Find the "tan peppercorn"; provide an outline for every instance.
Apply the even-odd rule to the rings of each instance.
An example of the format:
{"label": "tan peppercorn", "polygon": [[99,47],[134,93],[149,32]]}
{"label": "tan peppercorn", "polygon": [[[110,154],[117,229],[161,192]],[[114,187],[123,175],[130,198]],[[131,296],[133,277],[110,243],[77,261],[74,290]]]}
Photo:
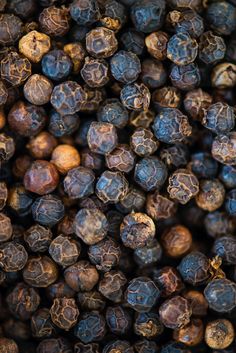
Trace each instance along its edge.
{"label": "tan peppercorn", "polygon": [[66,54],[70,57],[73,63],[73,73],[77,74],[78,72],[79,74],[80,69],[82,66],[86,53],[83,47],[80,43],[68,43],[70,44],[66,44],[63,49]]}
{"label": "tan peppercorn", "polygon": [[150,55],[159,60],[164,60],[166,59],[167,51],[167,44],[169,39],[169,35],[166,33],[162,31],[158,31],[150,34],[145,38],[145,43],[148,51]]}
{"label": "tan peppercorn", "polygon": [[226,348],[233,342],[235,334],[234,333],[234,328],[232,324],[229,320],[223,319],[217,319],[207,324],[205,332],[205,340],[208,346],[213,349],[224,349]]}
{"label": "tan peppercorn", "polygon": [[200,319],[192,319],[189,324],[182,328],[178,329],[173,332],[173,338],[179,342],[183,343],[188,346],[194,346],[202,342],[203,338],[204,329],[202,320]]}
{"label": "tan peppercorn", "polygon": [[192,242],[192,236],[188,229],[185,227],[181,225],[177,225],[172,227],[169,231],[163,233],[161,238],[161,242],[164,249],[167,255],[171,257],[178,257],[182,256],[188,252],[191,248]]}
{"label": "tan peppercorn", "polygon": [[24,95],[27,100],[31,103],[37,105],[43,105],[49,102],[53,88],[53,85],[51,81],[46,77],[42,75],[37,74],[33,74],[35,75],[30,76],[24,86]]}
{"label": "tan peppercorn", "polygon": [[20,39],[19,44],[19,49],[20,53],[21,53],[31,61],[34,63],[36,63],[40,62],[44,54],[45,54],[49,51],[51,46],[51,42],[50,37],[43,33],[39,32],[35,30],[28,33]]}
{"label": "tan peppercorn", "polygon": [[45,159],[51,156],[51,155],[53,151],[56,147],[57,145],[57,141],[55,137],[46,131],[43,131],[36,136],[31,139],[27,145],[27,147],[29,150],[32,156],[37,159]]}
{"label": "tan peppercorn", "polygon": [[213,68],[211,76],[211,83],[213,87],[222,88],[232,88],[236,83],[236,65],[231,63],[220,63]]}
{"label": "tan peppercorn", "polygon": [[3,108],[1,106],[0,109],[0,130],[3,129],[6,123],[6,116]]}
{"label": "tan peppercorn", "polygon": [[79,166],[80,164],[80,157],[79,153],[75,147],[65,144],[56,147],[53,152],[51,162],[56,166],[58,170],[61,174],[65,174],[71,169]]}
{"label": "tan peppercorn", "polygon": [[4,242],[9,240],[11,238],[13,230],[10,218],[5,215],[6,214],[0,213],[0,242]]}

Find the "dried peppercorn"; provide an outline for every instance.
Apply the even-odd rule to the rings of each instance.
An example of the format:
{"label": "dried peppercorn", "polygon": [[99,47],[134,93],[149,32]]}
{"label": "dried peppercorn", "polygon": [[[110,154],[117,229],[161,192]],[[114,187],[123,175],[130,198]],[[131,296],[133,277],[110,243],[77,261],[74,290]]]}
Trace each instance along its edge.
{"label": "dried peppercorn", "polygon": [[192,244],[192,236],[189,230],[185,227],[181,225],[176,225],[171,228],[162,234],[161,241],[163,247],[167,255],[173,257],[178,257],[182,256],[188,252],[191,248]]}
{"label": "dried peppercorn", "polygon": [[133,348],[128,341],[120,340],[115,340],[105,345],[105,346],[102,352],[103,353],[111,353],[115,350],[118,350],[123,353],[123,352],[128,353],[132,353],[134,352]]}
{"label": "dried peppercorn", "polygon": [[[8,195],[8,191],[7,186],[5,182],[0,182],[0,210],[2,210],[5,206],[7,201]],[[2,224],[1,227],[2,229]],[[1,215],[0,217],[1,219]],[[3,218],[4,220],[4,217]]]}
{"label": "dried peppercorn", "polygon": [[205,334],[205,340],[208,346],[213,349],[219,349],[221,350],[228,347],[233,341],[235,336],[234,329],[232,323],[228,320],[223,319],[219,319],[210,322],[207,324]]}
{"label": "dried peppercorn", "polygon": [[150,353],[154,353],[158,350],[157,345],[155,341],[150,341],[146,339],[142,339],[142,340],[136,342],[134,346],[135,352],[140,353],[146,353],[144,352]]}
{"label": "dried peppercorn", "polygon": [[104,336],[106,332],[106,325],[104,317],[96,311],[93,311],[82,314],[74,330],[76,338],[77,337],[84,343],[88,343],[96,341],[100,341]]}
{"label": "dried peppercorn", "polygon": [[221,313],[230,312],[235,308],[236,304],[236,287],[235,283],[225,278],[221,278],[223,279],[215,279],[210,282],[206,287],[204,291],[204,294],[210,308],[215,311]]}
{"label": "dried peppercorn", "polygon": [[202,253],[198,251],[194,251],[182,258],[178,268],[178,269],[184,281],[185,282],[194,285],[199,285],[206,282],[209,278],[210,274],[209,270],[210,268],[210,264],[207,257]]}
{"label": "dried peppercorn", "polygon": [[50,301],[52,301],[56,298],[73,298],[75,295],[75,291],[66,284],[64,280],[58,280],[57,282],[53,283],[46,288],[46,295]]}
{"label": "dried peppercorn", "polygon": [[88,86],[92,88],[101,87],[105,86],[109,81],[109,67],[107,63],[104,59],[99,59],[87,57],[86,56],[84,64],[80,71],[82,77],[85,82]]}
{"label": "dried peppercorn", "polygon": [[117,40],[113,31],[104,27],[98,27],[94,29],[87,33],[86,38],[86,49],[91,56],[99,58],[107,58],[113,55],[116,51],[118,47],[118,44]]}
{"label": "dried peppercorn", "polygon": [[105,273],[102,279],[100,280],[98,288],[99,292],[106,298],[111,301],[115,303],[119,303],[122,301],[124,293],[124,289],[123,288],[127,282],[127,280],[124,274],[120,271],[111,270],[111,271]]}
{"label": "dried peppercorn", "polygon": [[134,327],[134,331],[136,335],[148,338],[149,339],[153,339],[159,337],[162,333],[164,329],[164,327],[160,321],[158,316],[156,313],[150,312],[148,313],[138,313],[135,318]]}
{"label": "dried peppercorn", "polygon": [[134,261],[141,267],[147,266],[155,263],[160,261],[162,256],[162,249],[159,243],[159,242],[154,239],[154,240],[149,242],[148,245],[146,245],[140,248],[136,248],[134,251]]}
{"label": "dried peppercorn", "polygon": [[47,251],[52,240],[52,233],[50,229],[42,226],[38,224],[36,224],[28,228],[24,234],[24,240],[27,245],[31,251],[36,252],[45,252]]}
{"label": "dried peppercorn", "polygon": [[50,337],[55,334],[55,328],[51,320],[49,309],[45,308],[42,308],[35,311],[31,317],[31,321],[30,324],[33,337],[38,338],[45,338]]}
{"label": "dried peppercorn", "polygon": [[57,145],[57,140],[51,134],[46,131],[42,131],[37,135],[35,137],[31,138],[27,146],[28,149],[30,153],[34,158],[41,159],[45,159],[51,156],[51,155],[53,151]]}
{"label": "dried peppercorn", "polygon": [[165,300],[163,304],[162,303],[159,309],[159,313],[160,319],[164,326],[173,329],[179,329],[185,326],[190,322],[190,318],[192,313],[191,307],[188,301],[184,298],[180,296],[175,296],[171,298],[166,300]]}
{"label": "dried peppercorn", "polygon": [[144,35],[140,32],[132,28],[129,28],[123,32],[120,38],[120,42],[121,42],[124,48],[124,50],[127,50],[128,52],[132,52],[137,55],[142,55],[144,48],[145,43],[144,40]]}
{"label": "dried peppercorn", "polygon": [[227,104],[225,103],[217,102],[217,103],[210,105],[202,120],[202,124],[213,132],[217,134],[226,134],[231,131],[234,127],[235,121],[234,109]]}
{"label": "dried peppercorn", "polygon": [[19,86],[23,84],[28,78],[31,74],[31,65],[30,61],[26,58],[25,57],[21,57],[18,53],[13,51],[14,52],[11,52],[2,59],[1,62],[0,70],[1,74],[1,78],[9,83],[14,86]]}
{"label": "dried peppercorn", "polygon": [[235,226],[233,218],[226,214],[226,212],[219,211],[215,211],[207,214],[204,221],[205,228],[207,232],[208,235],[214,238],[215,238],[226,235],[227,234],[233,234],[234,232]]}
{"label": "dried peppercorn", "polygon": [[39,63],[42,59],[45,54],[49,51],[51,46],[51,42],[50,37],[43,33],[33,30],[21,38],[19,42],[19,50],[21,54],[28,58],[31,62],[35,63]]}
{"label": "dried peppercorn", "polygon": [[19,353],[19,349],[17,344],[14,340],[9,338],[1,337],[0,340],[0,347],[1,345],[0,352],[3,353],[7,353],[8,351],[14,353]]}
{"label": "dried peppercorn", "polygon": [[27,100],[31,103],[37,105],[43,105],[49,102],[53,88],[51,81],[44,76],[37,74],[33,74],[35,75],[31,75],[27,81],[24,86],[24,95]]}
{"label": "dried peppercorn", "polygon": [[25,249],[24,246],[17,242],[11,241],[7,242],[5,242],[1,245],[0,246],[0,267],[6,272],[13,272],[21,270],[24,268],[27,262],[28,258],[28,254]]}
{"label": "dried peppercorn", "polygon": [[120,93],[120,97],[121,101],[126,108],[130,110],[140,111],[141,110],[148,110],[150,103],[150,92],[148,88],[143,84],[133,83],[135,84],[128,84],[123,87]]}
{"label": "dried peppercorn", "polygon": [[72,265],[77,261],[80,254],[80,244],[76,241],[75,240],[70,238],[63,235],[59,235],[51,241],[50,245],[48,250],[50,255],[55,262],[63,267],[66,267]]}
{"label": "dried peppercorn", "polygon": [[167,46],[167,58],[169,59],[177,65],[184,66],[182,65],[187,65],[193,62],[195,59],[197,55],[198,51],[198,45],[196,40],[190,37],[190,35],[186,32],[182,32],[184,33],[178,33],[172,36],[169,40]]}
{"label": "dried peppercorn", "polygon": [[177,201],[182,204],[186,204],[189,200],[195,196],[196,196],[199,191],[199,184],[198,180],[194,174],[186,169],[177,169],[169,178],[169,185],[167,190],[171,198]]}
{"label": "dried peppercorn", "polygon": [[81,43],[68,43],[63,47],[63,51],[69,56],[72,61],[73,65],[73,73],[75,74],[79,73],[86,54],[84,49]]}
{"label": "dried peppercorn", "polygon": [[188,8],[180,10],[175,10],[168,13],[167,18],[167,23],[172,26],[176,33],[180,33],[187,32],[191,37],[196,38],[197,38],[203,33],[204,29],[204,25],[203,18],[192,9]]}
{"label": "dried peppercorn", "polygon": [[160,194],[159,191],[154,191],[154,193],[150,193],[147,195],[146,210],[147,214],[154,220],[156,221],[160,219],[167,219],[174,215],[176,211],[176,205],[174,202],[164,195]]}
{"label": "dried peppercorn", "polygon": [[186,111],[193,119],[200,120],[200,122],[203,117],[206,109],[208,109],[212,102],[212,97],[206,92],[199,88],[186,93],[184,100],[184,106]]}
{"label": "dried peppercorn", "polygon": [[118,99],[107,99],[99,108],[97,112],[97,115],[98,121],[106,123],[110,123],[114,125],[115,127],[120,128],[124,128],[126,125],[128,121],[128,113],[124,106],[122,106],[122,105]]}
{"label": "dried peppercorn", "polygon": [[196,63],[192,63],[187,65],[182,66],[176,65],[172,65],[170,76],[171,81],[174,87],[184,91],[188,91],[194,89],[199,85],[201,80],[200,71]]}
{"label": "dried peppercorn", "polygon": [[203,317],[207,315],[208,304],[204,296],[200,291],[192,290],[191,289],[186,292],[183,293],[183,296],[190,301],[191,306],[192,310],[192,315],[195,316]]}
{"label": "dried peppercorn", "polygon": [[50,7],[47,7],[40,13],[39,18],[39,24],[42,31],[46,34],[50,36],[63,36],[68,32],[70,27],[69,24],[70,17],[67,9],[64,7],[48,6]]}
{"label": "dried peppercorn", "polygon": [[1,26],[0,37],[0,41],[1,45],[11,45],[15,43],[20,37],[22,35],[23,29],[23,23],[18,16],[16,16],[13,14],[0,14],[0,22]]}
{"label": "dried peppercorn", "polygon": [[232,131],[225,135],[218,136],[213,140],[211,152],[213,157],[218,161],[223,164],[229,165],[233,165],[235,164],[236,156],[234,147],[236,143],[236,135],[234,131]]}
{"label": "dried peppercorn", "polygon": [[212,69],[211,79],[211,83],[213,87],[222,88],[231,88],[235,85],[236,79],[236,65],[232,63],[226,62],[225,63],[221,63],[215,66],[213,70]]}
{"label": "dried peppercorn", "polygon": [[234,30],[235,26],[236,11],[235,7],[231,4],[225,1],[221,1],[218,3],[210,4],[207,9],[206,18],[207,21],[210,27],[219,34],[228,35]]}
{"label": "dried peppercorn", "polygon": [[25,189],[23,185],[19,184],[16,184],[16,185],[10,188],[9,190],[9,194],[7,202],[7,204],[13,212],[15,214],[23,217],[30,214],[31,212],[31,207],[33,203],[33,198],[32,194]]}
{"label": "dried peppercorn", "polygon": [[51,338],[43,339],[39,344],[37,348],[38,353],[49,353],[54,351],[54,352],[62,350],[63,352],[63,349],[65,353],[72,353],[72,348],[70,343],[67,339],[63,337],[58,337],[60,338]]}
{"label": "dried peppercorn", "polygon": [[143,191],[135,188],[134,187],[130,187],[132,188],[129,188],[128,192],[124,198],[116,205],[116,207],[120,212],[125,213],[131,213],[132,211],[137,212],[141,211],[144,207],[146,199]]}
{"label": "dried peppercorn", "polygon": [[182,328],[175,330],[173,334],[173,337],[176,341],[184,343],[187,346],[191,346],[189,347],[195,346],[202,342],[204,333],[204,328],[203,323],[201,319],[192,319],[189,324],[188,324]]}
{"label": "dried peppercorn", "polygon": [[116,80],[126,84],[134,82],[138,77],[141,71],[141,66],[140,61],[136,54],[127,51],[121,50],[122,51],[118,51],[111,59],[110,62],[111,72],[113,76]]}
{"label": "dried peppercorn", "polygon": [[45,125],[46,121],[46,113],[43,107],[41,107],[20,101],[14,104],[8,115],[8,122],[11,128],[15,131],[22,136],[27,136],[25,137],[34,136],[42,130]]}
{"label": "dried peppercorn", "polygon": [[40,297],[36,289],[30,287],[22,282],[18,284],[17,284],[6,298],[7,303],[10,310],[16,318],[18,318],[24,321],[29,319],[34,312],[36,311],[40,303]]}
{"label": "dried peppercorn", "polygon": [[200,183],[200,187],[198,195],[195,198],[197,205],[201,208],[209,212],[214,211],[219,208],[223,204],[225,195],[225,190],[223,185],[216,179],[214,180],[202,180]]}
{"label": "dried peppercorn", "polygon": [[108,170],[104,172],[103,172],[97,182],[95,190],[96,194],[100,200],[104,203],[116,203],[120,201],[127,195],[128,191],[128,182],[127,180],[121,172],[113,172]]}
{"label": "dried peppercorn", "polygon": [[51,227],[55,225],[63,218],[65,210],[62,202],[59,197],[55,196],[56,195],[48,194],[50,195],[45,195],[36,199],[33,204],[32,207],[32,213],[34,220],[42,225]]}
{"label": "dried peppercorn", "polygon": [[184,285],[178,272],[175,268],[169,266],[165,266],[165,267],[155,271],[153,275],[153,279],[160,289],[162,297],[166,297],[170,296],[175,293],[175,294],[181,291],[184,287]]}
{"label": "dried peppercorn", "polygon": [[121,306],[115,306],[113,307],[108,307],[106,310],[106,320],[109,330],[113,333],[117,335],[123,335],[128,333],[131,327],[132,319],[131,321],[131,316],[129,312]]}
{"label": "dried peppercorn", "polygon": [[89,128],[87,136],[88,145],[92,151],[101,154],[105,154],[110,152],[116,147],[117,143],[117,135],[115,127],[111,123],[105,122],[92,122]]}
{"label": "dried peppercorn", "polygon": [[122,172],[128,173],[134,168],[135,160],[135,156],[133,152],[128,145],[124,144],[119,144],[115,149],[105,156],[105,159],[107,167],[112,170],[116,170]]}
{"label": "dried peppercorn", "polygon": [[69,287],[70,287],[75,291],[77,292],[82,291],[89,291],[93,289],[93,288],[97,283],[99,279],[99,276],[95,266],[91,265],[89,261],[82,260],[66,268],[64,275],[65,280]]}
{"label": "dried peppercorn", "polygon": [[100,13],[98,4],[96,0],[84,0],[86,1],[80,0],[74,0],[70,6],[70,13],[72,18],[80,25],[90,25],[97,21],[100,17]]}
{"label": "dried peppercorn", "polygon": [[60,145],[59,145],[53,150],[51,158],[51,163],[53,163],[57,169],[61,174],[65,174],[70,171],[70,170],[79,166],[80,162],[80,157],[79,153],[75,147],[66,144],[62,144]]}
{"label": "dried peppercorn", "polygon": [[50,309],[50,313],[52,321],[58,327],[67,331],[71,329],[76,323],[79,315],[79,311],[74,298],[57,298],[53,300],[53,304]]}

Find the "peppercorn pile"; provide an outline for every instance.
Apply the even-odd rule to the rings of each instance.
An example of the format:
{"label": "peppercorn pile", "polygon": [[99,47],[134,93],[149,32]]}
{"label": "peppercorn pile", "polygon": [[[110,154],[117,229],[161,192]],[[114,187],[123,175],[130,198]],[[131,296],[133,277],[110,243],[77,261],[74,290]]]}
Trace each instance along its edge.
{"label": "peppercorn pile", "polygon": [[236,353],[236,148],[236,0],[0,0],[0,353]]}

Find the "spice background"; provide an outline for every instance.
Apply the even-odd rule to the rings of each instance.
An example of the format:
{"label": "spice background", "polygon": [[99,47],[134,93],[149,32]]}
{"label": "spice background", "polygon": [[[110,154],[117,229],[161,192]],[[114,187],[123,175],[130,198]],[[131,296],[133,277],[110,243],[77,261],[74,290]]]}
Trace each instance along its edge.
{"label": "spice background", "polygon": [[236,0],[0,0],[0,353],[236,353],[236,346],[236,42]]}

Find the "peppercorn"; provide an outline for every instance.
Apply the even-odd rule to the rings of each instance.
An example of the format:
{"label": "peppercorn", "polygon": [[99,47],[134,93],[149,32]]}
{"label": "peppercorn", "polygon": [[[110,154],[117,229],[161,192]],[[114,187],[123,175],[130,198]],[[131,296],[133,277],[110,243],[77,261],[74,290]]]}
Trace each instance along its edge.
{"label": "peppercorn", "polygon": [[191,307],[188,301],[184,298],[180,296],[175,296],[171,298],[164,301],[161,305],[159,309],[159,313],[160,319],[164,326],[173,329],[180,329],[185,326],[190,322],[190,318],[192,313]]}
{"label": "peppercorn", "polygon": [[63,218],[65,209],[63,204],[61,200],[56,196],[49,194],[50,195],[45,195],[36,199],[33,204],[32,207],[32,215],[35,221],[41,224],[42,225],[51,227],[55,225]]}
{"label": "peppercorn", "polygon": [[106,203],[110,202],[111,203],[116,203],[120,201],[127,195],[128,191],[128,182],[127,180],[121,172],[113,172],[108,170],[104,172],[103,172],[97,182],[95,191],[97,196],[102,202]]}
{"label": "peppercorn", "polygon": [[105,154],[110,152],[116,147],[117,143],[117,135],[115,127],[111,123],[103,122],[92,122],[89,128],[87,136],[88,145],[92,151],[101,154]]}
{"label": "peppercorn", "polygon": [[231,265],[235,265],[236,263],[235,250],[236,242],[234,238],[234,237],[225,235],[227,236],[220,237],[220,238],[215,240],[212,251],[213,251],[213,253],[221,258],[224,263],[224,264]]}
{"label": "peppercorn", "polygon": [[120,128],[124,128],[126,125],[128,121],[128,113],[125,107],[120,103],[118,99],[109,99],[104,102],[104,104],[100,106],[97,112],[97,118],[99,122],[108,123],[112,123],[115,127]]}
{"label": "peppercorn", "polygon": [[80,254],[80,244],[76,241],[70,238],[63,235],[60,235],[55,238],[51,242],[48,250],[50,255],[55,262],[63,267],[66,267],[72,265],[77,261]]}
{"label": "peppercorn", "polygon": [[209,212],[214,211],[219,208],[223,204],[225,195],[225,191],[224,187],[217,179],[213,180],[202,180],[200,183],[200,188],[199,192],[195,198],[197,205],[204,210],[209,211]]}
{"label": "peppercorn", "polygon": [[219,313],[223,313],[230,312],[235,308],[236,304],[236,284],[228,279],[224,278],[220,279],[213,279],[206,287],[204,291],[204,294],[210,308],[215,311]]}
{"label": "peppercorn", "polygon": [[143,84],[133,83],[135,84],[128,84],[123,87],[120,93],[120,98],[123,105],[128,109],[137,111],[144,110],[144,111],[148,110],[150,104],[150,100],[151,98],[149,89]]}
{"label": "peppercorn", "polygon": [[14,104],[8,115],[8,122],[12,130],[23,136],[27,137],[36,135],[42,130],[45,125],[46,121],[46,113],[43,107],[41,107],[20,101]]}
{"label": "peppercorn", "polygon": [[58,281],[50,285],[46,288],[46,294],[49,300],[53,301],[56,298],[71,298],[75,296],[75,291],[66,284],[64,280],[58,280]]}
{"label": "peppercorn", "polygon": [[188,324],[182,328],[178,329],[173,332],[173,337],[176,341],[181,342],[190,347],[195,346],[202,342],[204,334],[204,330],[203,323],[201,319],[192,319],[189,324]]}
{"label": "peppercorn", "polygon": [[55,6],[50,6],[48,7],[47,7],[40,13],[39,18],[39,24],[41,28],[42,31],[49,36],[59,36],[57,37],[64,36],[69,30],[69,23],[70,17],[68,11],[65,7],[61,7],[59,8]]}
{"label": "peppercorn", "polygon": [[52,233],[49,228],[44,227],[38,224],[36,224],[27,229],[27,230],[24,234],[24,240],[27,245],[31,251],[36,252],[45,252],[47,251],[52,240]]}
{"label": "peppercorn", "polygon": [[178,201],[178,202],[182,204],[186,204],[189,200],[195,196],[196,196],[199,191],[199,184],[198,180],[195,175],[186,169],[177,169],[169,178],[169,185],[167,189],[168,192],[171,198]]}
{"label": "peppercorn", "polygon": [[131,213],[132,211],[137,212],[141,211],[144,207],[146,199],[143,191],[135,188],[134,187],[130,187],[132,188],[129,188],[128,192],[124,198],[116,205],[116,208],[121,212],[126,214],[127,213]]}
{"label": "peppercorn", "polygon": [[6,300],[9,308],[15,317],[24,321],[29,319],[31,316],[37,309],[40,303],[40,297],[36,289],[30,287],[23,283],[18,283],[13,289],[7,297]]}
{"label": "peppercorn", "polygon": [[109,68],[107,62],[103,59],[99,59],[87,57],[86,56],[84,64],[80,71],[82,77],[85,82],[88,86],[92,88],[105,86],[109,81],[109,74],[108,70]]}
{"label": "peppercorn", "polygon": [[222,88],[231,88],[235,85],[236,81],[236,65],[233,64],[228,62],[224,62],[226,63],[221,63],[215,66],[213,70],[212,69],[211,79],[211,83],[213,87]]}
{"label": "peppercorn", "polygon": [[50,313],[48,308],[42,308],[35,311],[31,317],[31,323],[30,321],[31,326],[31,329],[33,337],[40,338],[44,338],[49,337],[56,333],[55,331],[56,331],[50,317]]}
{"label": "peppercorn", "polygon": [[114,340],[107,344],[105,346],[102,352],[103,353],[111,353],[115,351],[118,351],[122,353],[133,353],[134,351],[129,342],[127,341],[118,340]]}
{"label": "peppercorn", "polygon": [[53,304],[50,309],[50,313],[52,321],[58,327],[67,331],[71,329],[76,323],[79,315],[79,311],[74,299],[62,298],[58,298],[54,299]]}
{"label": "peppercorn", "polygon": [[198,51],[198,45],[196,40],[190,37],[190,36],[187,32],[181,33],[181,32],[172,36],[169,40],[167,46],[167,58],[176,64],[181,66],[190,64],[194,61],[197,55]]}
{"label": "peppercorn", "polygon": [[203,18],[194,11],[193,10],[188,8],[189,9],[176,10],[169,12],[167,16],[167,21],[168,25],[172,26],[176,33],[180,33],[187,32],[190,36],[194,38],[198,38],[203,32],[204,31],[204,27]]}
{"label": "peppercorn", "polygon": [[140,353],[153,353],[157,352],[157,345],[155,341],[151,341],[144,339],[141,340],[136,342],[134,346],[135,352]]}
{"label": "peppercorn", "polygon": [[159,242],[154,239],[154,240],[149,242],[149,244],[144,246],[145,247],[137,248],[134,251],[134,261],[141,267],[143,267],[160,261],[162,256],[162,249],[159,243]]}
{"label": "peppercorn", "polygon": [[123,335],[128,333],[131,327],[132,319],[131,321],[131,316],[129,312],[121,306],[119,306],[111,307],[111,306],[106,309],[106,320],[109,330],[113,333],[117,335]]}
{"label": "peppercorn", "polygon": [[98,27],[94,29],[87,33],[86,38],[86,49],[91,56],[99,58],[107,58],[113,55],[116,51],[118,47],[118,44],[117,40],[113,31],[104,27]]}
{"label": "peppercorn", "polygon": [[98,353],[99,348],[99,344],[95,343],[92,343],[84,344],[80,342],[76,342],[74,346],[74,353],[85,353],[89,352],[94,353]]}
{"label": "peppercorn", "polygon": [[142,55],[144,48],[145,43],[144,41],[144,37],[143,33],[139,32],[132,28],[129,28],[123,32],[120,38],[120,42],[122,43],[123,47],[123,49],[129,52],[132,52],[137,55]]}
{"label": "peppercorn", "polygon": [[24,86],[24,95],[27,100],[31,103],[37,105],[43,105],[49,102],[53,88],[51,81],[47,79],[47,77],[37,74],[33,74],[35,75],[30,76]]}
{"label": "peppercorn", "polygon": [[188,291],[183,293],[183,296],[187,299],[188,299],[191,305],[192,311],[192,315],[195,316],[199,317],[203,317],[207,315],[208,304],[204,296],[200,291],[192,290],[188,290]]}
{"label": "peppercorn", "polygon": [[161,323],[157,314],[150,312],[148,313],[138,313],[136,316],[134,324],[134,331],[136,335],[148,338],[149,339],[153,339],[161,335],[164,329],[163,325]]}
{"label": "peppercorn", "polygon": [[65,272],[64,273],[64,277],[66,282],[73,290],[77,292],[82,291],[88,291],[92,290],[95,285],[97,284],[99,277],[98,273],[95,267],[89,263],[89,261],[82,260],[66,268]]}
{"label": "peppercorn", "polygon": [[212,156],[218,161],[223,164],[232,165],[234,165],[236,160],[236,156],[235,152],[234,147],[236,143],[236,134],[233,130],[232,132],[230,132],[226,135],[222,135],[215,137],[215,138],[212,144],[212,148],[211,153],[212,151]]}
{"label": "peppercorn", "polygon": [[30,214],[31,212],[31,208],[34,200],[32,194],[25,189],[23,185],[19,184],[15,184],[14,186],[9,189],[9,194],[7,202],[7,204],[11,209],[14,213],[22,217]]}
{"label": "peppercorn", "polygon": [[170,76],[171,81],[174,87],[184,91],[189,91],[195,89],[200,83],[201,78],[200,73],[200,71],[196,63],[192,63],[182,66],[176,65],[172,65]]}
{"label": "peppercorn", "polygon": [[[7,186],[5,182],[0,182],[0,210],[2,210],[5,206],[7,201],[8,195],[8,191]],[[1,229],[3,227],[2,223],[1,225]],[[1,219],[1,215],[0,217]]]}
{"label": "peppercorn", "polygon": [[21,36],[23,31],[23,23],[18,16],[16,16],[13,14],[0,14],[0,25],[1,29],[0,34],[0,44],[4,46],[7,45],[11,45],[15,43]]}
{"label": "peppercorn", "polygon": [[[51,338],[43,339],[39,344],[37,348],[37,353],[45,353],[56,352],[61,350],[67,353],[72,353],[72,348],[70,343],[67,339],[63,337],[58,337],[60,338]],[[45,0],[40,0],[43,1]]]}
{"label": "peppercorn", "polygon": [[19,349],[17,343],[12,339],[7,338],[3,337],[1,337],[0,340],[0,352],[3,353],[11,352],[12,353],[19,353]]}
{"label": "peppercorn", "polygon": [[176,206],[174,202],[167,197],[163,195],[160,194],[159,191],[154,191],[154,193],[149,193],[147,196],[146,207],[146,211],[149,216],[154,220],[156,221],[160,219],[167,219],[174,215],[176,211]]}
{"label": "peppercorn", "polygon": [[106,298],[111,301],[115,303],[119,303],[123,300],[123,296],[124,292],[123,288],[127,282],[127,280],[124,274],[120,271],[111,270],[111,271],[105,273],[102,279],[100,280],[98,288],[99,292]]}
{"label": "peppercorn", "polygon": [[52,154],[51,164],[52,162],[61,174],[65,174],[71,170],[72,169],[79,166],[80,162],[80,157],[79,153],[75,147],[65,144],[61,144],[63,145],[58,145],[54,150]]}
{"label": "peppercorn", "polygon": [[70,13],[72,18],[80,25],[87,26],[85,25],[90,25],[97,21],[100,17],[100,13],[98,4],[96,0],[84,0],[86,1],[80,0],[74,0],[70,6]]}
{"label": "peppercorn", "polygon": [[165,266],[165,267],[155,271],[153,277],[154,280],[160,289],[162,298],[163,297],[167,297],[172,295],[172,294],[180,292],[184,287],[184,285],[178,272],[175,268],[169,266]]}
{"label": "peppercorn", "polygon": [[228,347],[233,341],[235,336],[234,328],[232,324],[229,320],[223,319],[219,319],[212,321],[207,324],[205,332],[205,340],[208,346],[213,349],[219,349],[221,350]]}
{"label": "peppercorn", "polygon": [[198,251],[194,251],[183,257],[178,267],[178,269],[184,281],[185,282],[194,285],[199,285],[205,283],[209,278],[210,274],[209,270],[210,268],[210,264],[207,257],[202,253]]}
{"label": "peppercorn", "polygon": [[75,336],[79,338],[83,343],[88,343],[102,340],[106,332],[106,323],[104,318],[102,315],[95,311],[90,311],[92,312],[83,313],[74,329]]}
{"label": "peppercorn", "polygon": [[73,81],[66,81],[62,83],[55,86],[52,93],[50,101],[53,107],[59,114],[63,115],[67,115],[74,114],[80,110],[82,106],[82,104],[86,101],[86,97],[87,95],[80,85],[77,82]]}
{"label": "peppercorn", "polygon": [[33,30],[21,38],[19,42],[19,50],[21,54],[28,58],[31,62],[35,63],[39,63],[42,59],[45,54],[49,51],[51,46],[51,42],[50,37],[43,33]]}
{"label": "peppercorn", "polygon": [[105,308],[106,304],[105,299],[98,291],[94,290],[93,291],[85,292],[79,292],[77,297],[80,307],[85,310],[94,310],[101,311]]}
{"label": "peppercorn", "polygon": [[13,272],[22,270],[25,266],[27,262],[28,258],[28,254],[25,249],[24,246],[17,242],[11,241],[7,242],[5,242],[1,245],[0,246],[0,266],[4,271],[9,272]]}

